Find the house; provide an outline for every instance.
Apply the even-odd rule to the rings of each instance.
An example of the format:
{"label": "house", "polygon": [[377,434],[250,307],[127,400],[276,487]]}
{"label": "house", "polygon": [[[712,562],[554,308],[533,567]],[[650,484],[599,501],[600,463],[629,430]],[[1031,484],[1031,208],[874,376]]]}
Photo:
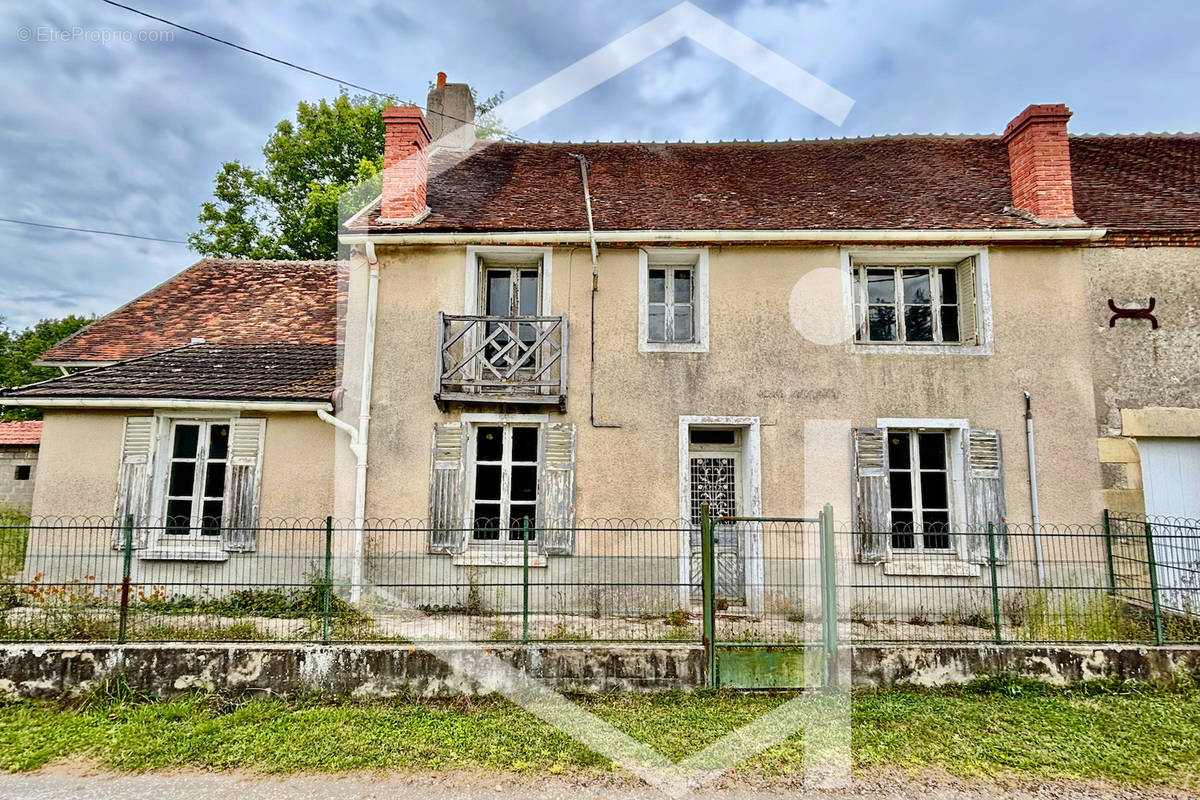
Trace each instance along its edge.
{"label": "house", "polygon": [[[1132,464],[1159,464],[1155,441],[1186,454],[1199,442],[1195,246],[1200,240],[1200,136],[1071,136],[1065,105],[1030,105],[998,136],[891,136],[840,140],[710,143],[464,143],[445,120],[474,118],[466,91],[431,99],[432,120],[415,107],[388,107],[382,195],[344,225],[345,264],[205,260],[54,348],[43,361],[85,371],[5,393],[0,402],[41,406],[47,418],[34,514],[134,515],[138,563],[209,562],[214,579],[263,548],[254,531],[272,518],[348,519],[336,547],[354,590],[367,580],[411,588],[497,583],[527,563],[547,585],[588,581],[600,558],[619,554],[627,584],[653,586],[657,608],[687,603],[697,567],[695,523],[705,502],[719,516],[813,517],[826,502],[854,537],[849,559],[862,582],[905,581],[939,591],[981,581],[991,525],[1005,570],[1033,564],[1027,536],[1009,546],[1003,526],[1047,522],[1099,525],[1106,501],[1139,511],[1161,508]],[[754,613],[769,607],[784,544],[750,523],[720,543],[721,593]],[[1108,329],[1108,299],[1134,306],[1156,295],[1162,328],[1127,319]],[[637,540],[593,536],[598,520],[677,519],[642,532]],[[1074,552],[1082,570],[1101,570],[1102,554]],[[1065,559],[1057,540],[1036,558]],[[1195,471],[1162,478],[1195,486]]]}
{"label": "house", "polygon": [[0,422],[0,511],[11,510],[28,513],[31,508],[36,477],[39,445],[42,425],[40,421]]}

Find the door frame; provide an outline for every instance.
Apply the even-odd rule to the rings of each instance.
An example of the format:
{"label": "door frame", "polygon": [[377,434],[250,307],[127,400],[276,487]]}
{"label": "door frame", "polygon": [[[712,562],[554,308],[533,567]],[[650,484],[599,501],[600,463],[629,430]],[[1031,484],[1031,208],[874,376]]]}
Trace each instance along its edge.
{"label": "door frame", "polygon": [[[690,580],[691,547],[690,514],[690,451],[689,432],[692,427],[714,427],[739,428],[742,432],[741,464],[742,468],[742,516],[762,517],[761,456],[761,422],[758,416],[681,415],[678,419],[679,530],[678,545],[678,567],[680,608],[688,608],[691,603]],[[750,613],[763,613],[764,572],[761,528],[748,525],[743,553],[745,561],[746,602]]]}

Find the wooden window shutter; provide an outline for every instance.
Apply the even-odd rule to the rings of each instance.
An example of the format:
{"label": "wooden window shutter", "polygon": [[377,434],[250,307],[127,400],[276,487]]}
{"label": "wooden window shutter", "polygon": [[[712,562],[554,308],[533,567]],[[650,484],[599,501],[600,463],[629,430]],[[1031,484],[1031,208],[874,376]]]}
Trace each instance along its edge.
{"label": "wooden window shutter", "polygon": [[964,454],[967,491],[965,558],[972,563],[985,564],[989,558],[987,527],[989,523],[994,525],[997,561],[1007,562],[1008,542],[1004,524],[1005,506],[1001,436],[999,430],[970,429],[964,433]]}
{"label": "wooden window shutter", "polygon": [[861,563],[877,563],[887,560],[889,552],[890,532],[888,523],[890,503],[886,431],[878,428],[860,428],[853,431],[855,483],[855,512],[856,524],[855,551],[857,560]]}
{"label": "wooden window shutter", "polygon": [[548,423],[544,429],[544,457],[540,480],[540,516],[537,539],[540,551],[546,554],[570,555],[574,548],[576,448],[576,427],[574,423]]}
{"label": "wooden window shutter", "polygon": [[144,547],[147,540],[147,528],[150,523],[150,513],[157,420],[152,416],[127,417],[124,422],[121,459],[119,467],[113,547],[119,549],[124,548],[124,527],[127,515],[132,515],[134,524],[133,546],[137,548]]}
{"label": "wooden window shutter", "polygon": [[961,343],[969,345],[980,345],[980,327],[978,318],[976,294],[975,259],[969,256],[957,265],[956,274],[957,292],[960,318],[959,324]]}
{"label": "wooden window shutter", "polygon": [[253,552],[256,548],[256,530],[259,518],[262,453],[265,429],[265,419],[259,418],[237,419],[230,422],[228,475],[224,508],[223,533],[224,549],[230,552]]}
{"label": "wooden window shutter", "polygon": [[464,440],[463,424],[459,422],[435,423],[433,432],[429,511],[428,548],[429,553],[461,553],[466,549],[467,527],[463,518],[465,478],[463,462]]}

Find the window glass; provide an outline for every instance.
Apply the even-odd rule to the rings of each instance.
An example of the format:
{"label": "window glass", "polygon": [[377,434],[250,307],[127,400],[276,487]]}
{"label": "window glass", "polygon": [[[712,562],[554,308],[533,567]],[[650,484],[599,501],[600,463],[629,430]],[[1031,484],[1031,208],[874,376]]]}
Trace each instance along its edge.
{"label": "window glass", "polygon": [[871,341],[896,341],[898,334],[895,306],[870,306],[869,311],[869,337]]}
{"label": "window glass", "polygon": [[895,303],[895,269],[889,268],[885,269],[867,269],[868,297],[868,303]]}
{"label": "window glass", "polygon": [[503,452],[503,443],[502,428],[497,426],[481,426],[476,429],[476,457],[477,461],[501,461]]}
{"label": "window glass", "polygon": [[511,274],[507,271],[500,271],[492,270],[488,272],[487,314],[493,316],[509,316],[511,312],[511,300],[510,296],[511,284]]}
{"label": "window glass", "polygon": [[658,306],[651,306],[648,311],[648,320],[649,324],[648,337],[650,341],[666,341],[665,322],[665,308],[660,305]]}
{"label": "window glass", "polygon": [[199,437],[199,426],[190,424],[176,424],[175,429],[175,436],[172,454],[174,458],[194,458],[197,452]]}
{"label": "window glass", "polygon": [[664,303],[666,299],[666,271],[662,269],[649,269],[649,302],[654,303]]}
{"label": "window glass", "polygon": [[212,425],[210,429],[210,439],[208,456],[210,460],[219,460],[227,458],[229,429],[229,425]]}
{"label": "window glass", "polygon": [[673,341],[690,341],[692,338],[692,311],[691,306],[676,306],[674,310],[673,325]]}
{"label": "window glass", "polygon": [[676,303],[690,303],[692,299],[692,290],[691,286],[692,278],[692,274],[691,270],[675,270],[673,281],[673,298]]}
{"label": "window glass", "polygon": [[525,316],[538,316],[539,293],[538,288],[539,284],[538,271],[521,271],[520,283],[519,314]]}
{"label": "window glass", "polygon": [[30,480],[32,470],[30,465],[20,465],[16,467],[15,474],[15,480],[22,481]]}
{"label": "window glass", "polygon": [[689,431],[689,440],[693,444],[725,445],[732,446],[737,444],[737,432],[733,429],[723,429],[691,427]]}

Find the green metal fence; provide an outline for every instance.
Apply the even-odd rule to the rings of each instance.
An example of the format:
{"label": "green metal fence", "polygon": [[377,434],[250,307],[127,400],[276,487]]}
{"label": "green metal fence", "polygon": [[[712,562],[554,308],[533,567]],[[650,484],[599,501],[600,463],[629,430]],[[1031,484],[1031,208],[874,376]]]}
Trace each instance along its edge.
{"label": "green metal fence", "polygon": [[713,519],[706,527],[687,520],[581,520],[573,528],[551,531],[525,527],[448,536],[416,520],[368,520],[361,531],[348,520],[273,520],[247,531],[190,530],[107,519],[40,520],[0,526],[0,639],[11,641],[77,641],[534,642],[705,642],[710,648],[819,649],[829,657],[838,642],[1007,643],[1200,642],[1200,524],[1106,514],[1104,524],[1072,526],[995,526],[985,531],[891,532],[868,561],[852,527],[834,524],[831,514],[819,519]]}

